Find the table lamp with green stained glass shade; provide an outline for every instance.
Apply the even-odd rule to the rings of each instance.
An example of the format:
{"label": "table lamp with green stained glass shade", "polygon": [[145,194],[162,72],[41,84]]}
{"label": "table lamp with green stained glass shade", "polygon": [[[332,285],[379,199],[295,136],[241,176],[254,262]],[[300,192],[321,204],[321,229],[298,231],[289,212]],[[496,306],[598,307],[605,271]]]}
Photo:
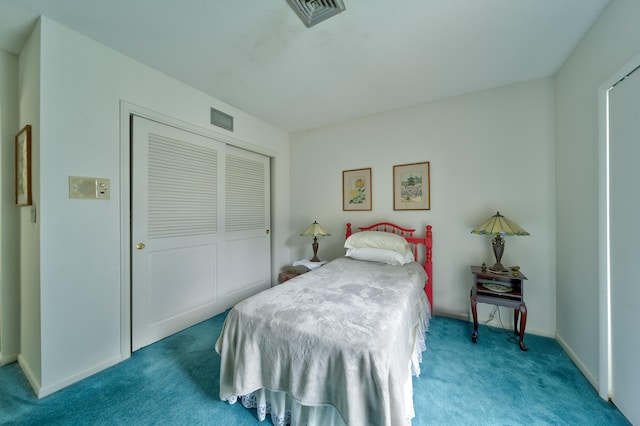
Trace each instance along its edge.
{"label": "table lamp with green stained glass shade", "polygon": [[504,216],[497,212],[481,225],[471,231],[471,233],[481,235],[493,235],[492,246],[496,262],[493,266],[488,268],[490,272],[503,273],[508,272],[508,269],[504,267],[501,263],[502,256],[504,252],[505,241],[503,236],[527,236],[531,234]]}
{"label": "table lamp with green stained glass shade", "polygon": [[331,235],[325,230],[315,221],[301,233],[300,236],[313,236],[314,238],[312,246],[314,255],[312,259],[309,260],[312,262],[321,262],[321,259],[317,257],[318,245],[319,247],[318,241],[318,237]]}

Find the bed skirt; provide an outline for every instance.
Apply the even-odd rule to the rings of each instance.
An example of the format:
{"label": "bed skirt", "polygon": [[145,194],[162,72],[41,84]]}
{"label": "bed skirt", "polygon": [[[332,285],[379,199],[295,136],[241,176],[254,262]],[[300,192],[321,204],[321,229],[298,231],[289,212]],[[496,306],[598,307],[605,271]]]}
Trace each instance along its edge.
{"label": "bed skirt", "polygon": [[[308,406],[301,404],[284,391],[272,391],[268,389],[262,388],[249,394],[228,398],[227,402],[234,404],[239,400],[244,407],[257,410],[258,419],[262,422],[269,416],[274,426],[300,426],[305,425],[312,426],[316,425],[329,426],[347,426],[339,412],[332,405]],[[426,348],[425,335],[428,330],[429,322],[431,316],[430,312],[425,312],[415,332],[413,354],[408,366],[410,373],[404,387],[404,396],[407,418],[406,424],[410,425],[415,414],[413,403],[413,393],[412,376],[419,376],[422,353]]]}

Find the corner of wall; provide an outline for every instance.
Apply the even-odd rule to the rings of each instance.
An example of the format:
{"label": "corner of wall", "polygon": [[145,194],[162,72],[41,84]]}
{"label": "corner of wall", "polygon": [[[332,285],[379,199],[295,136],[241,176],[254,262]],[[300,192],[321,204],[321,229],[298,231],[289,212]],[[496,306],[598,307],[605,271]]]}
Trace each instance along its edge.
{"label": "corner of wall", "polygon": [[16,361],[19,350],[20,322],[20,312],[19,307],[20,299],[18,257],[16,248],[19,244],[18,235],[18,212],[14,205],[14,137],[18,127],[18,112],[16,107],[18,103],[18,56],[0,50],[0,180],[3,184],[0,191],[1,202],[0,220],[0,366]]}
{"label": "corner of wall", "polygon": [[559,344],[564,351],[578,368],[585,377],[592,385],[597,391],[599,388],[599,381],[597,377],[592,373],[573,350],[562,337],[562,336],[556,333],[555,339]]}
{"label": "corner of wall", "polygon": [[[41,362],[42,356],[40,310],[41,306],[40,293],[40,274],[39,225],[31,222],[30,208],[19,208],[19,263],[20,299],[20,353],[18,361],[36,392],[42,380]],[[38,204],[39,178],[40,103],[41,59],[41,48],[42,40],[41,24],[39,20],[19,56],[18,73],[19,128],[29,123],[32,127],[32,173],[33,203]]]}

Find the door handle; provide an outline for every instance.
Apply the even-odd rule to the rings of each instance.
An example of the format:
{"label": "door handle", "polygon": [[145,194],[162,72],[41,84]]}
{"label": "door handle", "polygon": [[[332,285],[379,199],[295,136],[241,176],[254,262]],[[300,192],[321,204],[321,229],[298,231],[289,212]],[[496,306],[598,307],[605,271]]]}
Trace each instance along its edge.
{"label": "door handle", "polygon": [[145,248],[145,244],[143,243],[137,243],[136,246],[137,249],[140,250],[144,249]]}

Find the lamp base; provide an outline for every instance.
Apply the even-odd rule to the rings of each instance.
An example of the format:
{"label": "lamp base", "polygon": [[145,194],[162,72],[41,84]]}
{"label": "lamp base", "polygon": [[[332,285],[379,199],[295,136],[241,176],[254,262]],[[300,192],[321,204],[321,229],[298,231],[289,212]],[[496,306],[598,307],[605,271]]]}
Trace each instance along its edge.
{"label": "lamp base", "polygon": [[491,267],[487,268],[489,272],[491,272],[499,274],[505,274],[509,272],[510,271],[506,268],[500,263],[496,263]]}
{"label": "lamp base", "polygon": [[312,259],[309,260],[312,262],[319,262],[322,260],[317,257],[318,246],[319,247],[318,241],[317,237],[314,236],[314,240],[312,244],[312,247],[314,255]]}
{"label": "lamp base", "polygon": [[505,241],[500,235],[496,235],[492,241],[492,247],[496,262],[493,266],[489,268],[489,271],[501,274],[509,272],[510,271],[501,264],[501,259],[504,252]]}

